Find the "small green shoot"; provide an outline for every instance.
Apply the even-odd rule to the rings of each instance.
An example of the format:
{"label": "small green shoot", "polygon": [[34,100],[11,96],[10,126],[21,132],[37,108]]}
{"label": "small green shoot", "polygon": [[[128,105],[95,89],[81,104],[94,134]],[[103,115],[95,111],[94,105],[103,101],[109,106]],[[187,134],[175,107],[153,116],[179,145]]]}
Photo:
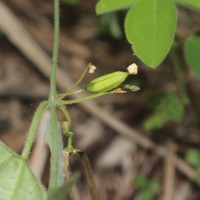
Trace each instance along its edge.
{"label": "small green shoot", "polygon": [[160,183],[158,181],[154,180],[149,180],[144,176],[139,176],[139,175],[135,177],[134,181],[134,185],[139,191],[139,200],[154,200],[156,195],[160,192]]}
{"label": "small green shoot", "polygon": [[192,148],[188,150],[187,149],[186,156],[186,160],[189,164],[195,168],[196,174],[196,180],[199,185],[200,185],[200,151],[196,149]]}
{"label": "small green shoot", "polygon": [[172,94],[166,94],[168,93],[164,94],[158,95],[153,98],[149,100],[148,105],[152,108],[154,109],[153,113],[144,123],[144,128],[147,130],[158,129],[162,127],[165,123],[166,121],[171,120],[176,121],[174,122],[180,123],[183,117],[184,111],[184,107],[182,103],[178,97],[176,95]]}

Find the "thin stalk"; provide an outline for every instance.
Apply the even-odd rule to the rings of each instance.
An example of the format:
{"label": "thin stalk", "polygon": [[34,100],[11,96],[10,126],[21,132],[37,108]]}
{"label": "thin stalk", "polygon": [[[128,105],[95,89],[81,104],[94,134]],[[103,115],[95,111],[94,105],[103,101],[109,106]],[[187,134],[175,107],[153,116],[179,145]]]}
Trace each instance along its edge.
{"label": "thin stalk", "polygon": [[37,129],[41,119],[44,112],[47,108],[48,107],[48,103],[49,102],[45,101],[41,103],[40,104],[37,109],[34,115],[31,125],[29,129],[28,136],[24,147],[22,152],[22,156],[26,161],[28,157],[33,143],[35,138],[36,132]]}
{"label": "thin stalk", "polygon": [[92,64],[90,62],[84,70],[82,74],[75,84],[72,86],[72,88],[65,93],[59,95],[59,98],[62,99],[71,94],[72,94],[72,93],[75,89],[80,83],[83,79],[87,72],[89,68]]}
{"label": "thin stalk", "polygon": [[112,92],[100,93],[95,94],[88,96],[87,96],[77,99],[71,100],[61,101],[61,103],[65,105],[69,105],[77,103],[79,103],[93,99],[107,94],[111,94],[114,92],[110,91]]}
{"label": "thin stalk", "polygon": [[70,128],[71,124],[71,119],[68,111],[63,104],[60,104],[58,105],[59,107],[62,111],[68,122]]}
{"label": "thin stalk", "polygon": [[51,75],[50,86],[49,105],[51,113],[51,119],[52,139],[52,151],[50,177],[49,189],[53,188],[57,188],[59,185],[57,177],[58,177],[59,165],[58,160],[59,150],[58,145],[59,143],[57,135],[57,125],[56,106],[56,70],[58,61],[59,47],[59,18],[60,4],[59,0],[54,0],[54,42],[53,51],[52,66]]}

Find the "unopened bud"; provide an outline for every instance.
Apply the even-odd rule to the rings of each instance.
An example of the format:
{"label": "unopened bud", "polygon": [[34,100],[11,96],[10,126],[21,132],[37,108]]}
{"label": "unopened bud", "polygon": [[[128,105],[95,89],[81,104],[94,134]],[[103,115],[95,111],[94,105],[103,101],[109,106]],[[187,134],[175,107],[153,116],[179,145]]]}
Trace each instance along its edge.
{"label": "unopened bud", "polygon": [[134,74],[135,76],[138,72],[138,66],[134,63],[130,65],[127,67],[127,69],[129,74]]}
{"label": "unopened bud", "polygon": [[91,81],[85,88],[86,91],[95,93],[106,92],[111,90],[115,88],[125,81],[125,80],[129,74],[128,72],[117,71],[117,72],[110,73],[99,77]]}
{"label": "unopened bud", "polygon": [[96,68],[96,66],[92,65],[90,65],[89,68],[89,73],[92,74],[95,72]]}
{"label": "unopened bud", "polygon": [[67,121],[63,121],[65,122],[62,122],[62,129],[64,134],[67,134],[69,131],[69,123]]}

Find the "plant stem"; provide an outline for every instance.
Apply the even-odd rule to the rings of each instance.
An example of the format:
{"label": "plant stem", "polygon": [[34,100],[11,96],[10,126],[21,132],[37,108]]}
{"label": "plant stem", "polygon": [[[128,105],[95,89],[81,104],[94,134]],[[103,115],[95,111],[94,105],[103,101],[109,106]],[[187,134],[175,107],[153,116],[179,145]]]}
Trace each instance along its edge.
{"label": "plant stem", "polygon": [[40,122],[42,116],[44,112],[47,108],[48,107],[48,103],[49,102],[45,101],[41,103],[40,104],[37,109],[35,113],[29,130],[27,139],[24,147],[22,152],[22,156],[26,161],[28,157],[33,143],[35,138],[36,132],[37,129]]}
{"label": "plant stem", "polygon": [[89,96],[87,96],[77,99],[71,100],[61,101],[61,103],[65,105],[69,105],[77,103],[79,103],[93,99],[107,94],[112,94],[112,90],[111,92],[101,93],[94,94]]}
{"label": "plant stem", "polygon": [[63,104],[60,104],[58,105],[60,109],[61,109],[63,113],[66,118],[67,122],[68,120],[69,128],[71,125],[71,119],[68,111]]}
{"label": "plant stem", "polygon": [[51,119],[52,139],[52,153],[51,164],[50,177],[49,189],[56,188],[59,186],[57,179],[58,175],[58,165],[59,167],[58,158],[59,150],[58,146],[57,127],[56,105],[56,70],[58,61],[59,47],[59,15],[60,5],[59,0],[54,0],[54,42],[53,51],[52,66],[51,75],[50,86],[49,105],[51,113]]}
{"label": "plant stem", "polygon": [[72,94],[72,93],[75,89],[80,83],[82,81],[88,70],[92,64],[90,63],[89,63],[84,70],[82,74],[75,84],[72,86],[72,88],[65,93],[59,95],[59,98],[62,99],[71,94]]}

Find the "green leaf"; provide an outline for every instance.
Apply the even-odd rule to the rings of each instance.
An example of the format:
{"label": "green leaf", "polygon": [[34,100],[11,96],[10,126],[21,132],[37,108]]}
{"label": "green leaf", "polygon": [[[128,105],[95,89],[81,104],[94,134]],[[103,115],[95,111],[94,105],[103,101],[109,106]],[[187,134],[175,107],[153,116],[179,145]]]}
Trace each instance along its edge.
{"label": "green leaf", "polygon": [[154,200],[153,195],[148,191],[150,190],[141,190],[139,196],[139,200]]}
{"label": "green leaf", "polygon": [[177,18],[177,14],[175,5],[173,0],[139,0],[128,12],[125,21],[125,28],[126,36],[128,40],[131,44],[134,52],[144,63],[152,67],[158,66],[163,60],[169,51],[172,44],[176,27]]}
{"label": "green leaf", "polygon": [[200,186],[200,167],[199,165],[196,169],[196,177],[197,175],[196,180],[197,182]]}
{"label": "green leaf", "polygon": [[97,14],[101,14],[114,11],[123,9],[128,8],[136,2],[139,0],[101,0],[97,3],[96,8],[96,12]]}
{"label": "green leaf", "polygon": [[[62,156],[63,145],[62,140],[62,136],[59,122],[57,120],[57,131],[58,135],[57,133],[58,140],[59,144],[58,142],[58,148],[57,146],[58,150],[59,148],[58,157],[59,162],[58,160],[59,167],[58,165],[58,170],[57,175],[58,173],[57,179],[57,183],[61,186],[64,182],[64,175],[63,177],[64,171],[64,166]],[[53,145],[52,139],[51,122],[49,122],[48,121],[46,130],[45,135],[45,140],[48,144],[51,152],[52,152],[52,143]]]}
{"label": "green leaf", "polygon": [[29,168],[25,160],[16,154],[2,143],[1,141],[0,144],[0,153],[1,157],[0,162],[0,199],[3,200],[37,200],[35,199],[42,200],[46,200],[46,192],[45,190]]}
{"label": "green leaf", "polygon": [[137,176],[136,176],[134,180],[134,184],[137,189],[146,189],[148,187],[149,183],[148,179],[144,176],[140,175],[139,175]]}
{"label": "green leaf", "polygon": [[129,90],[133,92],[139,91],[140,89],[140,87],[136,85],[131,84],[127,84],[122,88]]}
{"label": "green leaf", "polygon": [[188,151],[187,149],[186,155],[186,159],[189,164],[193,166],[197,166],[196,167],[200,165],[200,152],[198,150],[194,149],[189,149]]}
{"label": "green leaf", "polygon": [[105,14],[100,17],[100,20],[98,26],[98,30],[99,34],[104,35],[110,35],[115,38],[118,39],[122,37],[122,33],[118,18],[117,17],[116,13],[107,13],[109,14]]}
{"label": "green leaf", "polygon": [[49,192],[47,200],[66,200],[66,198],[70,191],[72,186],[78,178],[79,176],[79,174],[73,174],[75,175],[70,176],[68,181],[58,188],[56,190],[52,191]]}
{"label": "green leaf", "polygon": [[200,35],[196,34],[190,36],[186,41],[184,45],[184,55],[187,63],[190,68],[195,72],[198,77],[200,77]]}
{"label": "green leaf", "polygon": [[157,180],[151,180],[149,184],[149,185],[148,189],[151,194],[154,195],[158,194],[159,193],[161,189],[160,184]]}
{"label": "green leaf", "polygon": [[[156,102],[158,102],[155,108],[154,112],[151,117],[144,122],[144,128],[147,130],[161,128],[167,120],[172,120],[179,123],[182,120],[184,112],[184,107],[181,101],[176,95],[170,94],[165,94]],[[157,101],[152,100],[155,102]]]}
{"label": "green leaf", "polygon": [[0,159],[0,166],[4,163],[9,159],[13,156],[12,155],[14,152],[5,145],[0,141],[0,156],[1,154]]}
{"label": "green leaf", "polygon": [[177,4],[187,8],[192,9],[198,11],[200,11],[200,0],[175,0],[175,1]]}

